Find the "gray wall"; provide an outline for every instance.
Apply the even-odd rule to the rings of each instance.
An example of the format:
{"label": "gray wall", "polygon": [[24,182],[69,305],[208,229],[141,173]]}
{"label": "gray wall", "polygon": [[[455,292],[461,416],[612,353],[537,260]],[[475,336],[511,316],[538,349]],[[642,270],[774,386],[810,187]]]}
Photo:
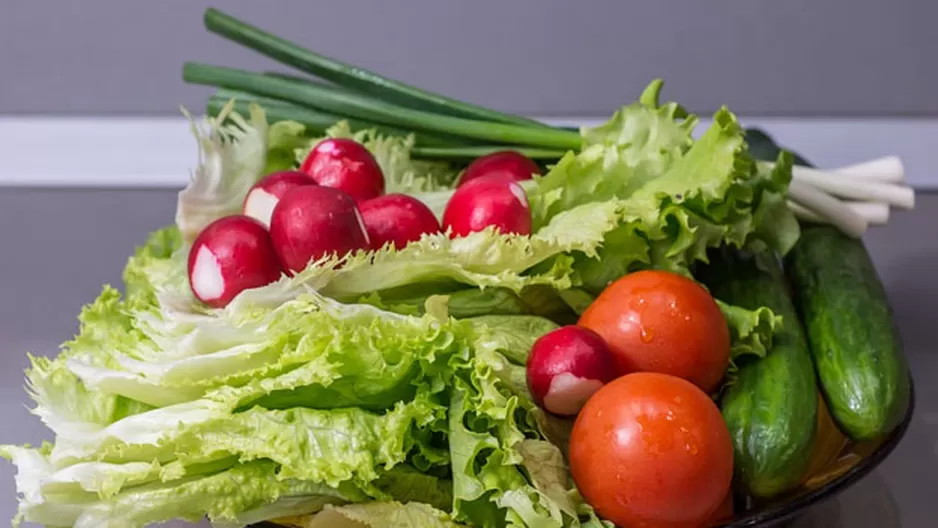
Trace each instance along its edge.
{"label": "gray wall", "polygon": [[[922,0],[709,0],[585,1],[538,0],[280,1],[216,0],[210,3],[324,53],[442,93],[515,112],[538,115],[604,114],[635,96],[649,79],[659,75],[667,81],[667,95],[704,112],[726,103],[740,113],[783,115],[938,115],[938,32],[933,29],[938,16],[938,3]],[[270,68],[271,62],[208,33],[200,26],[205,0],[0,0],[0,113],[135,114],[175,114],[180,103],[198,110],[208,90],[182,84],[180,66],[188,58],[250,69]]]}

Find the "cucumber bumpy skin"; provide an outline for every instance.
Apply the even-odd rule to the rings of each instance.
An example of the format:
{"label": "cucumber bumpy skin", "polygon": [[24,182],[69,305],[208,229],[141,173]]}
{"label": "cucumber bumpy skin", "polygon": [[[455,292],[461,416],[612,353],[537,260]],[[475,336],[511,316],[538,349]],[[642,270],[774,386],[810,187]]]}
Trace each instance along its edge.
{"label": "cucumber bumpy skin", "polygon": [[833,418],[844,433],[856,441],[877,439],[891,432],[901,420],[909,401],[910,385],[907,362],[884,288],[862,241],[853,239],[828,226],[805,226],[799,241],[786,258],[786,272],[795,290],[795,301],[802,317],[822,390]]}
{"label": "cucumber bumpy skin", "polygon": [[775,335],[772,347],[764,358],[741,358],[735,381],[727,389],[721,400],[721,409],[734,443],[735,482],[737,487],[755,497],[767,498],[792,490],[801,484],[811,458],[817,431],[818,393],[814,370],[805,337],[789,294],[783,273],[774,254],[745,255],[731,250],[725,250],[712,258],[709,266],[700,270],[699,275],[714,295],[722,301],[752,309],[767,306],[783,318],[783,329]]}

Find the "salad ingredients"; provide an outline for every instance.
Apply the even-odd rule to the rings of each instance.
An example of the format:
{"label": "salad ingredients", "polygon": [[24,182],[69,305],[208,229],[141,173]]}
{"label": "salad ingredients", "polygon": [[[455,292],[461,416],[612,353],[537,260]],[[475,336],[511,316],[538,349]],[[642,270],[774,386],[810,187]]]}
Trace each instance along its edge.
{"label": "salad ingredients", "polygon": [[359,202],[383,195],[385,188],[384,175],[373,155],[362,145],[354,140],[342,138],[330,138],[319,142],[309,153],[299,169],[310,176],[316,183],[341,190]]}
{"label": "salad ingredients", "polygon": [[361,214],[354,201],[348,194],[336,189],[319,185],[298,187],[286,193],[274,209],[271,220],[270,233],[274,246],[283,266],[289,274],[304,270],[311,262],[329,255],[342,257],[352,251],[369,248],[370,243]]}
{"label": "salad ingredients", "polygon": [[450,232],[450,236],[464,236],[473,232],[483,231],[492,226],[497,233],[527,235],[531,233],[531,210],[524,188],[515,181],[496,176],[484,176],[473,180],[459,187],[453,194],[446,207],[442,220],[443,227]]}
{"label": "salad ingredients", "polygon": [[422,235],[441,232],[440,223],[429,208],[417,199],[408,195],[395,193],[371,199],[359,204],[359,208],[367,231],[369,236],[372,248],[379,249],[389,243],[396,249],[402,249],[409,243],[420,239]]}
{"label": "salad ingredients", "polygon": [[776,256],[770,252],[750,254],[728,249],[713,252],[709,264],[698,271],[698,275],[718,299],[744,308],[767,307],[782,318],[782,328],[775,334],[773,342],[766,355],[741,364],[721,399],[721,410],[733,439],[738,490],[756,497],[772,497],[793,489],[801,484],[816,442],[818,392],[811,357],[799,319],[789,295],[789,289]]}
{"label": "salad ingredients", "polygon": [[526,373],[528,386],[534,401],[553,414],[569,416],[576,415],[590,396],[615,377],[615,368],[610,351],[601,337],[591,330],[576,326],[565,326],[545,334],[535,342],[527,359]]}
{"label": "salad ingredients", "polygon": [[719,385],[730,361],[730,334],[727,322],[717,304],[707,291],[693,280],[670,272],[646,270],[627,274],[607,287],[586,310],[581,316],[578,324],[593,330],[603,337],[612,351],[620,375],[642,371],[665,373],[687,379],[708,393],[713,392]]}
{"label": "salad ingredients", "polygon": [[222,218],[211,223],[198,235],[189,251],[188,262],[188,277],[193,294],[201,301],[215,308],[223,307],[244,290],[264,286],[281,278],[281,268],[269,234],[263,225],[255,219],[240,214]]}
{"label": "salad ingredients", "polygon": [[862,241],[852,239],[827,226],[811,226],[804,229],[803,236],[786,260],[786,272],[797,293],[795,300],[803,319],[820,384],[829,406],[830,413],[844,432],[854,441],[875,440],[892,430],[900,421],[908,404],[910,387],[908,367],[886,293]]}
{"label": "salad ingredients", "polygon": [[306,173],[295,171],[282,171],[267,175],[255,184],[248,193],[244,201],[243,208],[244,215],[254,218],[269,228],[271,216],[274,208],[281,198],[287,191],[299,186],[316,184]]}
{"label": "salad ingredients", "polygon": [[458,185],[460,186],[468,182],[483,176],[503,177],[513,181],[531,180],[535,174],[540,175],[542,171],[534,161],[517,151],[511,151],[505,150],[491,153],[477,158],[469,164],[461,176]]}
{"label": "salad ingredients", "polygon": [[[502,233],[494,226],[453,238],[444,233],[428,233],[404,246],[361,251],[321,247],[348,241],[346,227],[368,244],[352,198],[336,189],[312,184],[290,190],[273,210],[270,229],[275,242],[278,225],[310,253],[276,283],[244,291],[222,309],[208,310],[187,291],[185,262],[191,226],[239,211],[244,197],[231,198],[234,181],[245,183],[244,194],[263,174],[300,166],[314,147],[327,138],[352,139],[370,151],[384,174],[387,192],[410,194],[441,215],[454,195],[476,183],[453,189],[458,170],[452,164],[414,160],[414,137],[389,136],[339,123],[319,138],[298,122],[281,121],[269,126],[252,100],[252,120],[213,119],[204,149],[227,153],[196,170],[199,201],[188,201],[178,226],[155,233],[127,264],[125,297],[109,288],[81,314],[82,331],[56,358],[35,358],[27,375],[38,415],[56,434],[55,442],[39,448],[3,447],[0,452],[17,463],[21,519],[94,526],[110,514],[132,528],[149,521],[206,515],[220,525],[316,514],[326,505],[424,503],[466,526],[606,526],[573,487],[563,454],[574,422],[542,410],[527,387],[526,364],[534,342],[561,324],[570,323],[604,286],[635,269],[656,268],[688,275],[711,247],[761,245],[784,253],[799,235],[785,201],[791,156],[779,155],[772,169],[754,164],[735,116],[722,109],[704,134],[692,135],[695,118],[675,104],[657,102],[657,82],[638,101],[623,108],[607,123],[575,135],[578,146],[542,177],[509,184],[525,189],[531,222],[528,234]],[[772,347],[775,317],[765,306],[748,309],[724,303],[734,347],[759,352]],[[329,220],[310,222],[304,211],[338,211]],[[277,220],[296,194],[298,215]],[[261,75],[267,80],[315,90],[296,80]],[[474,129],[497,135],[505,130],[476,122]],[[307,193],[327,193],[329,200],[307,200]]]}
{"label": "salad ingredients", "polygon": [[695,385],[674,376],[656,373],[634,373],[619,378],[604,386],[589,399],[577,418],[571,434],[569,449],[570,468],[578,489],[602,517],[622,526],[677,527],[694,528],[704,526],[725,499],[733,476],[733,446],[729,432],[715,403]]}

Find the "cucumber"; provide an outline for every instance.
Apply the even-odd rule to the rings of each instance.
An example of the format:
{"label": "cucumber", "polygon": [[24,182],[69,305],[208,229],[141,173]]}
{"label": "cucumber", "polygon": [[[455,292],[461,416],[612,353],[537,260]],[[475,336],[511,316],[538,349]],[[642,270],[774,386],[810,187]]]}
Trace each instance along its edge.
{"label": "cucumber", "polygon": [[766,306],[783,318],[782,328],[775,336],[771,348],[764,358],[742,357],[735,381],[725,390],[720,406],[733,440],[737,488],[755,497],[768,498],[796,488],[801,484],[812,456],[817,429],[818,393],[814,369],[804,334],[788,292],[784,276],[777,259],[772,253],[751,255],[725,249],[711,257],[710,264],[699,271],[698,276],[716,297],[721,301],[751,309]]}
{"label": "cucumber", "polygon": [[802,316],[821,387],[832,416],[842,431],[852,439],[858,441],[877,439],[892,431],[902,419],[909,400],[910,386],[907,362],[884,288],[862,241],[851,238],[828,226],[805,226],[799,241],[786,258],[786,272],[795,290],[795,302]]}

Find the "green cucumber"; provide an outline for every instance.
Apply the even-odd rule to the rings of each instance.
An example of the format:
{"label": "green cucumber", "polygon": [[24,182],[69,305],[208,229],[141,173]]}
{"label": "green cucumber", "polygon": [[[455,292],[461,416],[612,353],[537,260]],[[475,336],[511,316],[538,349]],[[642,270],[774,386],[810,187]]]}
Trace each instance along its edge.
{"label": "green cucumber", "polygon": [[795,290],[795,302],[802,316],[821,387],[832,416],[844,433],[852,439],[859,441],[877,439],[892,431],[901,420],[908,404],[910,388],[907,362],[884,288],[862,241],[851,238],[828,226],[805,226],[799,241],[786,258],[786,272]]}
{"label": "green cucumber", "polygon": [[792,490],[801,484],[811,458],[817,430],[818,394],[814,370],[804,333],[789,295],[783,272],[773,253],[750,255],[726,249],[713,255],[708,266],[700,270],[698,276],[716,297],[724,302],[750,309],[766,306],[782,317],[782,329],[775,335],[771,348],[764,358],[742,357],[735,379],[723,394],[720,406],[733,440],[736,484],[743,491],[755,497],[767,498]]}

